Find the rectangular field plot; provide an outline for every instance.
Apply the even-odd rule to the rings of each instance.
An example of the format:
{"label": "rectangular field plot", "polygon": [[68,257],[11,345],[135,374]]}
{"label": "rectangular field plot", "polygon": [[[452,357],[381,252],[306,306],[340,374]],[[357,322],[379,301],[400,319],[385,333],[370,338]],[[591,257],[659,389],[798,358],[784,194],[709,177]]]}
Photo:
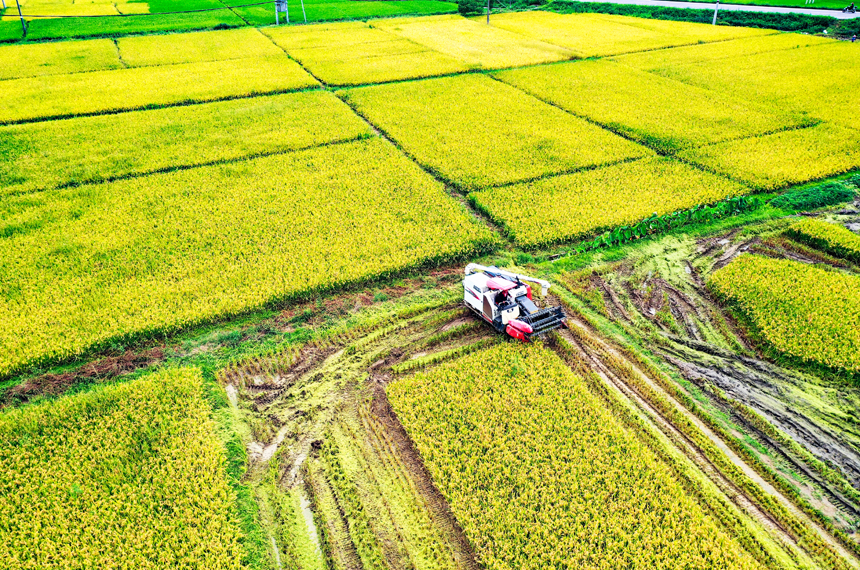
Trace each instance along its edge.
{"label": "rectangular field plot", "polygon": [[860,135],[857,131],[826,124],[822,124],[811,128],[794,130],[758,137],[730,141],[714,145],[688,149],[680,153],[681,157],[742,181],[760,190],[772,190],[837,175],[860,168]]}
{"label": "rectangular field plot", "polygon": [[407,19],[380,20],[372,22],[373,26],[399,35],[439,52],[458,59],[476,68],[497,69],[574,59],[575,54],[564,48],[473,21],[456,15]]}
{"label": "rectangular field plot", "polygon": [[333,94],[322,91],[304,92],[133,112],[15,125],[0,126],[0,154],[6,158],[0,165],[0,196],[81,183],[109,180],[125,176],[304,148],[372,135],[370,128]]}
{"label": "rectangular field plot", "polygon": [[727,58],[716,61],[674,66],[658,70],[661,74],[691,84],[726,93],[752,101],[758,101],[806,113],[811,116],[849,128],[860,129],[860,113],[855,112],[853,104],[860,90],[860,76],[857,72],[857,46],[848,42],[832,42],[825,44],[791,50],[774,51],[747,56]]}
{"label": "rectangular field plot", "polygon": [[388,398],[484,567],[501,570],[557,568],[632,569],[685,568],[732,570],[760,568],[755,561],[685,489],[673,471],[612,413],[555,354],[540,346],[505,343],[422,373],[392,382],[387,388]]}
{"label": "rectangular field plot", "polygon": [[[117,52],[116,47],[109,38],[74,42],[50,43],[0,46],[0,60],[3,64],[0,68],[0,80],[101,70],[123,68]],[[8,94],[4,89],[4,98]]]}
{"label": "rectangular field plot", "polygon": [[648,51],[615,56],[613,60],[628,66],[647,71],[654,71],[680,65],[715,61],[728,58],[739,57],[763,53],[789,50],[816,45],[832,43],[836,40],[811,35],[790,33],[780,33],[771,35],[742,38],[726,41],[677,47],[669,49]]}
{"label": "rectangular field plot", "polygon": [[190,324],[259,307],[278,299],[331,288],[429,263],[482,252],[493,239],[444,189],[388,143],[377,138],[239,162],[87,186],[0,199],[1,236],[0,245],[0,323],[0,375],[43,358],[68,357],[103,342],[150,331],[170,331]]}
{"label": "rectangular field plot", "polygon": [[461,76],[354,89],[342,92],[347,101],[372,123],[382,129],[421,163],[462,188],[473,189],[533,178],[653,154],[650,150],[631,142],[501,83],[480,75]]}
{"label": "rectangular field plot", "polygon": [[220,62],[203,62],[186,64],[82,73],[34,78],[9,80],[0,83],[4,93],[4,105],[0,107],[0,124],[6,123],[135,109],[183,103],[198,102],[302,89],[318,85],[315,80],[285,55],[260,58],[251,58]]}
{"label": "rectangular field plot", "polygon": [[283,52],[255,28],[240,28],[233,30],[224,30],[188,33],[129,37],[117,39],[118,48],[124,62],[129,66],[134,67],[226,60],[283,55]]}
{"label": "rectangular field plot", "polygon": [[725,40],[733,38],[762,35],[776,32],[766,30],[696,24],[684,22],[673,22],[597,14],[572,14],[564,15],[538,11],[494,15],[491,19],[491,26],[562,47],[571,51],[579,57],[604,56],[683,45]]}
{"label": "rectangular field plot", "polygon": [[603,229],[636,222],[654,213],[661,215],[700,204],[715,202],[727,197],[747,193],[748,189],[738,184],[668,158],[650,158],[587,171],[477,192],[470,195],[470,199],[504,228],[518,244],[529,246],[543,245],[594,233]]}
{"label": "rectangular field plot", "polygon": [[804,361],[855,372],[860,371],[860,277],[841,273],[794,261],[746,254],[711,275],[708,284],[718,295],[738,304],[766,340],[779,350]]}
{"label": "rectangular field plot", "polygon": [[664,151],[670,152],[689,147],[783,130],[812,122],[808,118],[746,103],[726,95],[700,88],[603,60],[597,60],[505,71],[494,76],[536,97]]}
{"label": "rectangular field plot", "polygon": [[324,43],[302,31],[295,33],[289,28],[266,30],[273,40],[314,75],[329,85],[356,85],[434,76],[466,71],[469,67],[461,61],[434,51],[411,41],[378,29],[348,25],[339,29],[334,27],[324,30],[321,34],[325,39]]}
{"label": "rectangular field plot", "polygon": [[68,569],[73,568],[203,569],[240,570],[243,552],[222,450],[202,391],[200,371],[189,368],[176,368],[123,384],[98,387],[91,391],[0,413],[0,507],[5,521],[0,526],[0,538],[5,546],[0,552],[0,566],[6,568]]}

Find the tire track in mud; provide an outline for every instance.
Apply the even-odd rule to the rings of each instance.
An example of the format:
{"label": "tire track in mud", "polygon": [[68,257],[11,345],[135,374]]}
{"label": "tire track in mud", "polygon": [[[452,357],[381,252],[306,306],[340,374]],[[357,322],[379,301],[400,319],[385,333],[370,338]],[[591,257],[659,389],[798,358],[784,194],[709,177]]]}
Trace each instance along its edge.
{"label": "tire track in mud", "polygon": [[[769,513],[757,504],[755,500],[726,477],[683,432],[674,426],[671,421],[652,406],[635,387],[629,385],[623,378],[576,340],[569,331],[563,331],[561,335],[578,349],[594,372],[639,409],[644,411],[667,437],[715,483],[732,501],[763,526],[777,539],[796,553],[801,552],[803,557],[809,556],[798,544],[797,540]],[[667,393],[636,365],[597,335],[588,324],[578,319],[568,317],[568,323],[599,345],[601,349],[630,366],[635,374],[653,390],[669,402],[714,443],[743,474],[776,499],[790,514],[810,527],[834,550],[853,567],[858,568],[858,561],[841,543],[799,509],[786,497],[765,480],[704,423]]]}

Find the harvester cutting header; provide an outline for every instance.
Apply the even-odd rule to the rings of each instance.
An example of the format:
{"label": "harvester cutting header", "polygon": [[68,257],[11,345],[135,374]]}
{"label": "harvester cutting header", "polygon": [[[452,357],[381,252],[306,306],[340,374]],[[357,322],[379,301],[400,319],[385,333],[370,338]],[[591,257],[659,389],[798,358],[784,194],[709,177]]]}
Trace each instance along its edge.
{"label": "harvester cutting header", "polygon": [[565,325],[565,314],[560,306],[550,307],[541,309],[534,302],[530,283],[540,285],[542,297],[546,295],[551,284],[547,281],[517,274],[494,267],[487,267],[470,263],[466,268],[463,283],[465,304],[500,333],[504,333],[523,342],[529,342],[538,336]]}

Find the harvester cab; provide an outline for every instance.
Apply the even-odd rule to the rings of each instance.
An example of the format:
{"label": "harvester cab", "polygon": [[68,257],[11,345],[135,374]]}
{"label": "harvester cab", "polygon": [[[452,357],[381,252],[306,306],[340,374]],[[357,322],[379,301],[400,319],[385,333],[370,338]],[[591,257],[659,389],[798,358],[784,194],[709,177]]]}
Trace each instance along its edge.
{"label": "harvester cab", "polygon": [[494,267],[487,267],[470,263],[466,268],[463,283],[465,304],[484,320],[491,324],[497,332],[506,334],[523,342],[529,342],[539,336],[557,328],[565,326],[565,315],[561,306],[538,308],[533,299],[531,284],[540,285],[542,297],[546,295],[551,284],[547,281],[517,274]]}

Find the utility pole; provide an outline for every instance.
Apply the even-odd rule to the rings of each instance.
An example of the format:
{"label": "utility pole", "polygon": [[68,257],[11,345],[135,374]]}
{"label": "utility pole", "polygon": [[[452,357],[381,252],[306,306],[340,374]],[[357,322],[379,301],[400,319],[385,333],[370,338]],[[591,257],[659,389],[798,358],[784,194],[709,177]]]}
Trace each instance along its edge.
{"label": "utility pole", "polygon": [[[26,36],[26,25],[22,15],[21,9],[19,1],[20,0],[16,0],[16,3],[18,12],[22,27],[23,35]],[[4,0],[4,4],[5,6],[5,2]]]}
{"label": "utility pole", "polygon": [[491,0],[487,0],[487,22],[488,26],[490,22],[490,10]]}
{"label": "utility pole", "polygon": [[715,9],[712,25],[716,25],[717,20],[717,16],[719,8],[719,0],[716,0]]}

